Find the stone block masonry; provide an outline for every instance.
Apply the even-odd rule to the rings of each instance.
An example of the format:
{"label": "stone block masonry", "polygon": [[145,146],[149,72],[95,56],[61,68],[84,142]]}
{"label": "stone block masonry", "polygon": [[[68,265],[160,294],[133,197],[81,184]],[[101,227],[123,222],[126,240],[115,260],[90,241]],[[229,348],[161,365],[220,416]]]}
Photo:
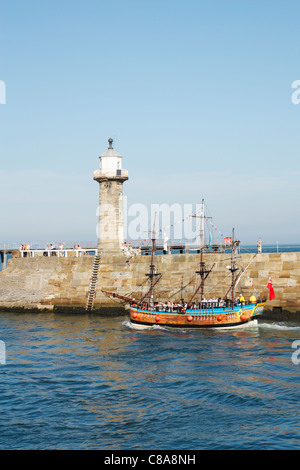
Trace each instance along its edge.
{"label": "stone block masonry", "polygon": [[[85,309],[93,263],[93,255],[78,258],[37,257],[33,258],[13,258],[9,262],[6,270],[0,272],[0,309],[31,309],[48,310],[73,309],[81,311]],[[271,276],[276,298],[266,304],[268,310],[277,312],[281,310],[300,313],[300,253],[258,254],[238,283],[237,293],[242,292],[246,299],[256,290],[262,295],[268,296],[267,283]],[[131,295],[138,299],[146,290],[145,274],[149,271],[150,256],[137,256],[130,261],[122,255],[116,255],[102,257],[94,309],[97,313],[120,312],[123,307],[102,293],[101,288],[124,295]],[[183,292],[184,299],[189,300],[199,280],[199,276],[195,274],[199,267],[199,254],[174,254],[172,255],[158,255],[154,257],[156,271],[162,273],[162,278],[155,291],[157,299],[167,299],[171,297],[174,302],[181,298],[180,287],[189,284]],[[223,255],[211,253],[204,256],[208,267],[216,264],[205,285],[205,297],[224,296],[230,287],[231,276],[226,266],[231,263]],[[242,253],[240,267],[246,267],[254,255]]]}

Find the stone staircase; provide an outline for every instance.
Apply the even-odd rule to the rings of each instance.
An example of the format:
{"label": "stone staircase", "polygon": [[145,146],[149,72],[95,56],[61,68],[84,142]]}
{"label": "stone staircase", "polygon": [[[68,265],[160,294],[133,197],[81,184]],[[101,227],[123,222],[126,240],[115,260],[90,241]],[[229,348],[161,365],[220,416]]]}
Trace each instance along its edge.
{"label": "stone staircase", "polygon": [[92,271],[92,274],[89,287],[86,304],[86,311],[91,311],[93,308],[94,302],[96,295],[96,289],[99,275],[101,260],[101,256],[99,255],[95,255],[94,260]]}

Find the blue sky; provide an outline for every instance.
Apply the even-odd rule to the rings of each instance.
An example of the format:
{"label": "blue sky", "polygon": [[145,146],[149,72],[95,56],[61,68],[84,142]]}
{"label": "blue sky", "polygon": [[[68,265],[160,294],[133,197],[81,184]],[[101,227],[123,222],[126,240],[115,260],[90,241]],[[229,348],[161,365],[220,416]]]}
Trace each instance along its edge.
{"label": "blue sky", "polygon": [[0,198],[1,220],[0,241],[24,241],[94,240],[96,236],[98,185],[93,179],[93,170],[99,166],[98,156],[106,150],[108,137],[114,137],[115,147],[123,156],[123,166],[129,170],[129,181],[123,185],[129,204],[197,204],[204,198],[217,225],[226,235],[234,227],[242,242],[256,242],[259,236],[267,243],[300,242],[299,194],[300,106],[292,103],[292,81],[300,79],[299,41],[300,1],[256,0],[71,0],[1,0],[0,5],[0,79],[6,83],[6,105],[0,105]]}

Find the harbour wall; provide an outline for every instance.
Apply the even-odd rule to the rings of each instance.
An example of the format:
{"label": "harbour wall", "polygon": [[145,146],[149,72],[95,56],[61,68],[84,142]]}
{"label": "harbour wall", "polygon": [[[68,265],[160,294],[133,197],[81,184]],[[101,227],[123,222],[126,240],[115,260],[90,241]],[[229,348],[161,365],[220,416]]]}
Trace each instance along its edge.
{"label": "harbour wall", "polygon": [[[49,257],[19,258],[19,253],[15,252],[6,269],[0,272],[0,310],[20,310],[27,309],[63,311],[72,310],[84,311],[93,265],[93,256],[71,257]],[[255,292],[268,298],[267,282],[271,276],[276,298],[267,302],[266,309],[270,317],[293,316],[300,316],[300,253],[296,252],[281,253],[257,254],[253,260],[253,254],[242,254],[238,267],[243,270],[251,262],[239,281],[236,293],[243,293],[246,300]],[[101,290],[108,290],[125,296],[130,295],[137,299],[147,291],[146,273],[149,272],[150,256],[136,256],[130,259],[122,255],[102,257],[94,308],[96,313],[113,314],[124,312],[124,306],[103,294]],[[163,275],[155,290],[157,300],[171,298],[174,302],[183,297],[186,301],[190,298],[199,282],[199,275],[195,274],[199,267],[199,254],[171,254],[167,255],[155,255],[154,260],[156,271]],[[205,254],[206,267],[209,269],[215,265],[205,284],[205,298],[226,296],[231,283],[231,274],[226,266],[230,266],[230,255],[226,256],[215,253]]]}

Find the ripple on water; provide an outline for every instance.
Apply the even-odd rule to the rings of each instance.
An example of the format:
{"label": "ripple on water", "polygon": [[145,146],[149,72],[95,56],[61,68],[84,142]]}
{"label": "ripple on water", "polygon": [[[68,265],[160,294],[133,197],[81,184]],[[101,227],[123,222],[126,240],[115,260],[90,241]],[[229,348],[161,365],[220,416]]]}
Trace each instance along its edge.
{"label": "ripple on water", "polygon": [[1,404],[0,441],[2,449],[42,449],[51,448],[81,449],[217,449],[300,448],[300,430],[298,414],[299,392],[299,367],[291,362],[292,343],[299,336],[300,324],[278,324],[263,322],[252,328],[238,330],[172,331],[156,326],[148,330],[135,330],[125,318],[106,318],[93,315],[25,315],[0,314],[1,337],[7,345],[7,364],[0,368],[1,380]]}

